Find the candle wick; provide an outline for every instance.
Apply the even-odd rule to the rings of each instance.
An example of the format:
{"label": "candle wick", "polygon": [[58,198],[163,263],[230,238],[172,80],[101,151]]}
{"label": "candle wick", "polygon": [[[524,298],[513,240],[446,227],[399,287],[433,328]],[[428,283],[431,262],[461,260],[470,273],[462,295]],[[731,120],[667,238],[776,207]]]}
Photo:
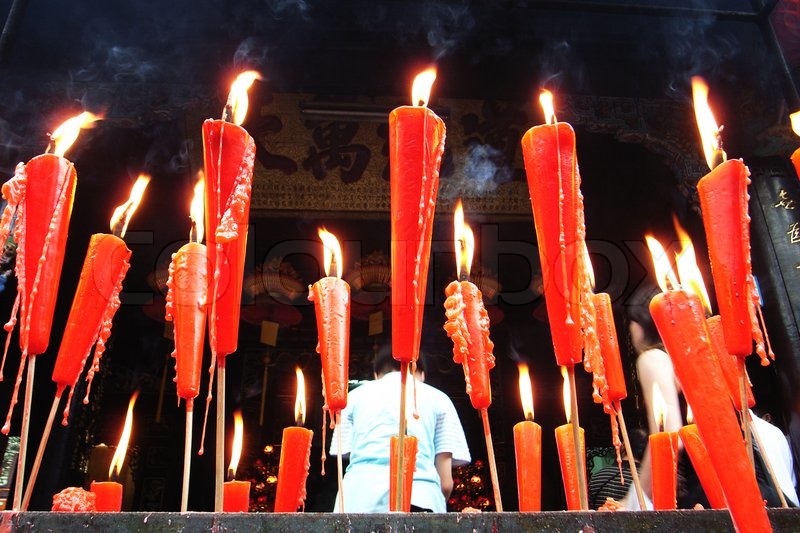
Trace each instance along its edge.
{"label": "candle wick", "polygon": [[226,122],[232,122],[233,120],[234,108],[232,104],[229,100],[225,105],[222,116],[222,120]]}
{"label": "candle wick", "polygon": [[534,421],[534,417],[533,414],[529,413],[526,413],[525,416],[525,420],[529,422],[533,422]]}
{"label": "candle wick", "polygon": [[227,472],[226,481],[233,481],[235,478],[235,472],[233,469],[229,468]]}
{"label": "candle wick", "polygon": [[197,226],[196,222],[193,217],[190,216],[191,224],[189,235],[189,242],[196,242],[197,240]]}
{"label": "candle wick", "polygon": [[117,466],[115,465],[112,470],[109,477],[109,480],[113,482],[118,482],[119,478],[119,471]]}

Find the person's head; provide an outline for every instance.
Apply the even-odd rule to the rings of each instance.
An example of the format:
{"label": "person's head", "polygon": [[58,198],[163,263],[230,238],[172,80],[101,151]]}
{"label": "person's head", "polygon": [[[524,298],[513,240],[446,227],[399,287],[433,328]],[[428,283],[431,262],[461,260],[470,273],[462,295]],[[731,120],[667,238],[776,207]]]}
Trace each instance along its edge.
{"label": "person's head", "polygon": [[[387,342],[378,349],[373,361],[373,369],[376,379],[384,375],[391,372],[400,370],[400,362],[392,356],[391,342]],[[424,359],[421,353],[416,364],[416,374],[418,379],[424,380]]]}
{"label": "person's head", "polygon": [[639,353],[653,347],[662,346],[662,342],[649,310],[649,305],[653,296],[658,293],[658,289],[649,283],[645,283],[635,290],[629,297],[624,307],[624,311],[628,322],[628,326],[631,337],[631,341],[635,349]]}

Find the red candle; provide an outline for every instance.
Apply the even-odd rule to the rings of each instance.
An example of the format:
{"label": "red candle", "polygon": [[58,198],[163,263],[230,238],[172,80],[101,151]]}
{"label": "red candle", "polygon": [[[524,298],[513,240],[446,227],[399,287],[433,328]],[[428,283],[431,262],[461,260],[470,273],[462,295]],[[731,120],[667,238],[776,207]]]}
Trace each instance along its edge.
{"label": "red candle", "polygon": [[191,209],[192,229],[189,242],[181,247],[173,256],[169,268],[168,289],[166,311],[166,320],[174,320],[174,334],[175,348],[172,354],[176,361],[176,380],[178,397],[185,400],[187,412],[193,412],[193,400],[199,395],[207,311],[206,307],[208,283],[207,274],[207,247],[201,243],[204,235],[202,205],[204,182],[201,178],[196,184]]}
{"label": "red candle", "polygon": [[652,492],[653,506],[655,510],[668,510],[677,508],[677,471],[678,433],[662,431],[667,414],[667,407],[657,382],[653,386],[653,411],[659,427],[659,431],[649,436],[649,447],[651,459],[652,483]]}
{"label": "red candle", "polygon": [[[334,413],[341,411],[347,405],[347,393],[349,372],[350,286],[341,278],[342,272],[343,258],[340,245],[335,236],[321,228],[318,233],[324,244],[325,268],[326,276],[309,287],[309,300],[314,301],[318,335],[317,351],[321,356],[323,391],[325,402],[324,409]],[[336,265],[335,275],[330,275],[332,263]]]}
{"label": "red candle", "polygon": [[[800,135],[800,110],[790,114],[790,119],[792,128],[796,135]],[[793,164],[799,179],[800,177],[800,147],[794,151],[790,158]]]}
{"label": "red candle", "polygon": [[712,465],[706,448],[700,436],[697,426],[694,424],[688,424],[680,429],[678,433],[695,471],[707,498],[712,508],[721,509],[726,507],[725,497],[718,477]]}
{"label": "red candle", "polygon": [[580,289],[583,273],[576,267],[582,259],[583,205],[576,156],[574,132],[570,124],[562,122],[549,123],[553,116],[551,102],[550,109],[545,112],[548,123],[529,129],[522,138],[522,150],[530,193],[544,283],[545,300],[557,363],[563,366],[580,363],[582,359],[583,337],[581,333]]}
{"label": "red candle", "polygon": [[521,400],[526,420],[515,424],[513,428],[516,468],[517,488],[518,493],[519,511],[524,512],[541,511],[541,426],[533,421],[534,417],[531,384],[527,365],[522,362],[519,366],[519,384]]}
{"label": "red candle", "polygon": [[579,477],[579,471],[585,463],[585,438],[583,428],[578,428],[578,450],[576,446],[573,426],[570,421],[571,403],[569,382],[566,377],[566,368],[562,366],[562,375],[564,375],[563,394],[564,406],[567,417],[567,423],[556,428],[555,433],[558,454],[567,506],[567,510],[582,510],[582,501]]}
{"label": "red candle", "polygon": [[609,293],[599,293],[592,296],[592,302],[595,310],[597,334],[599,340],[607,388],[605,395],[609,404],[626,398],[627,392],[624,373],[621,361],[618,340]]}
{"label": "red candle", "polygon": [[130,398],[122,433],[110,464],[109,475],[110,481],[102,482],[91,481],[90,490],[96,495],[96,511],[101,512],[120,512],[124,487],[116,481],[122,469],[126,455],[132,429],[133,415],[133,410],[138,394],[137,390]]}
{"label": "red candle", "polygon": [[97,512],[119,512],[121,508],[123,492],[123,487],[120,483],[112,481],[100,482],[92,481],[90,485],[90,491],[96,495],[95,506]]}
{"label": "red candle", "polygon": [[[697,183],[697,189],[700,202],[716,296],[728,353],[744,358],[753,352],[753,341],[764,366],[775,356],[765,343],[765,334],[761,329],[757,315],[760,309],[751,266],[748,203],[749,171],[741,160],[724,161],[726,156],[720,145],[719,130],[707,103],[708,89],[701,78],[692,78],[696,113],[709,167],[713,169]],[[715,165],[721,159],[723,163]]]}
{"label": "red candle", "polygon": [[[408,435],[403,438],[404,445],[403,480],[402,507],[401,512],[410,512],[412,486],[418,448],[418,439],[414,436]],[[397,492],[398,467],[399,459],[398,454],[399,450],[398,446],[399,438],[396,434],[390,437],[390,480],[389,503],[389,512],[395,512],[399,510],[396,508]]]}
{"label": "red candle", "polygon": [[[738,366],[740,362],[743,364],[744,360],[728,353],[724,340],[724,335],[720,316],[716,315],[707,319],[707,326],[709,333],[709,337],[710,345],[715,356],[718,361],[732,400],[737,410],[742,411],[742,403],[741,399],[739,370]],[[755,406],[755,399],[749,381],[746,381],[746,398],[748,408]]]}
{"label": "red candle", "polygon": [[391,206],[392,326],[393,357],[402,362],[413,362],[418,359],[433,223],[439,180],[439,170],[445,142],[445,126],[443,121],[426,106],[430,89],[435,78],[435,70],[431,69],[417,76],[412,93],[413,106],[400,106],[389,114],[390,202]]}
{"label": "red candle", "polygon": [[243,444],[243,420],[241,410],[234,411],[234,434],[231,458],[228,474],[229,478],[223,485],[223,493],[222,512],[247,512],[249,509],[249,500],[250,482],[244,481],[238,481],[234,479],[240,458]]}
{"label": "red candle", "polygon": [[305,390],[302,371],[297,369],[298,390],[295,405],[295,413],[298,425],[285,428],[283,432],[274,510],[276,512],[295,512],[304,505],[306,497],[306,482],[310,465],[310,452],[313,434],[311,430],[301,427],[305,417]]}
{"label": "red candle", "polygon": [[[463,366],[467,393],[475,409],[487,409],[491,404],[491,389],[489,370],[495,366],[494,345],[489,336],[490,321],[482,299],[482,294],[476,285],[467,280],[451,282],[445,289],[446,299],[444,306],[447,319],[443,327],[454,344],[454,362]],[[469,275],[474,247],[474,236],[468,225],[464,223],[463,208],[459,200],[455,215],[455,235],[457,266],[457,275],[460,279],[462,270]]]}
{"label": "red candle", "polygon": [[240,306],[247,235],[247,228],[255,152],[255,141],[241,126],[247,111],[247,89],[259,75],[251,70],[240,75],[233,84],[222,120],[205,120],[202,129],[206,183],[205,211],[208,228],[207,234],[210,309],[209,340],[212,351],[219,358],[237,350]]}

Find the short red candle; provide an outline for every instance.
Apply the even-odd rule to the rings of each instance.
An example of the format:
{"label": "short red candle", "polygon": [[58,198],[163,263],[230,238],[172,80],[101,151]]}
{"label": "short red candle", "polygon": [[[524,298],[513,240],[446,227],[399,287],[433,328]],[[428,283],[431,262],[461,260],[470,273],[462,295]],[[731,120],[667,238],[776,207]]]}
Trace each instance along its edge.
{"label": "short red candle", "polygon": [[223,512],[248,512],[249,508],[249,500],[251,483],[248,481],[241,481],[234,480],[223,483]]}
{"label": "short red candle", "polygon": [[[406,435],[403,440],[404,444],[403,481],[402,512],[410,512],[411,498],[412,488],[418,448],[418,440],[416,436]],[[397,495],[397,471],[399,459],[398,454],[399,450],[398,443],[400,438],[396,435],[390,436],[390,481],[389,504],[389,511],[393,512],[397,511],[396,507]]]}
{"label": "short red candle", "polygon": [[98,512],[119,512],[121,508],[123,492],[123,488],[122,484],[113,481],[101,482],[92,481],[90,489],[96,496],[95,506]]}
{"label": "short red candle", "polygon": [[652,481],[652,494],[653,506],[655,510],[668,510],[677,508],[677,466],[678,444],[678,434],[674,432],[666,432],[662,431],[649,435],[649,446],[651,457]]}
{"label": "short red candle", "polygon": [[310,465],[310,453],[313,434],[311,430],[298,426],[286,427],[283,432],[274,512],[295,512],[304,504],[306,496],[306,482]]}
{"label": "short red candle", "polygon": [[707,498],[712,508],[721,509],[726,507],[725,497],[718,477],[712,466],[708,453],[695,424],[688,424],[680,429],[678,433],[695,471]]}
{"label": "short red candle", "polygon": [[[541,426],[533,421],[527,420],[515,424],[513,428],[519,508],[520,512],[541,511]],[[573,442],[571,432],[568,441]]]}
{"label": "short red candle", "polygon": [[[556,441],[565,494],[567,505],[567,510],[581,510],[581,501],[578,478],[578,468],[582,468],[583,461],[578,462],[578,456],[575,449],[575,443],[572,424],[568,423],[555,428]],[[580,449],[578,453],[585,456],[585,440],[583,428],[579,428]]]}
{"label": "short red candle", "polygon": [[439,179],[439,170],[445,144],[445,124],[429,107],[413,105],[397,107],[389,115],[390,204],[391,210],[391,255],[392,281],[391,288],[393,356],[402,363],[418,360],[430,255],[432,231]]}

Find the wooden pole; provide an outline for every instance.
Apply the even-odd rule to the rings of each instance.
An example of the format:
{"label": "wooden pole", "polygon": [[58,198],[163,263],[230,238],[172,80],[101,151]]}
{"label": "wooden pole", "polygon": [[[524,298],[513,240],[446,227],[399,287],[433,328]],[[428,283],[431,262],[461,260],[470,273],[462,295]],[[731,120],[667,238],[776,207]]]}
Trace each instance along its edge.
{"label": "wooden pole", "polygon": [[171,355],[167,354],[162,374],[157,405],[155,417],[155,422],[160,424],[162,414],[166,383]]}
{"label": "wooden pole", "polygon": [[576,462],[579,494],[581,507],[582,510],[588,510],[588,502],[586,472],[585,461],[585,453],[582,453],[580,434],[580,429],[576,389],[576,382],[574,365],[567,366],[570,389],[570,399],[571,403],[570,408],[570,421],[572,425],[574,444],[576,455]]}
{"label": "wooden pole", "polygon": [[499,482],[493,445],[490,428],[487,409],[483,408],[480,412],[483,424],[484,433],[486,444],[488,460],[490,469],[490,475],[495,503],[496,512],[503,512],[502,500],[499,486]]}
{"label": "wooden pole", "polygon": [[268,365],[270,361],[270,350],[268,346],[265,355],[263,359],[264,367],[263,366],[262,381],[261,394],[259,416],[259,426],[263,426],[264,420],[265,409],[266,401],[267,383],[268,373]]}
{"label": "wooden pole", "polygon": [[27,511],[35,483],[47,444],[56,413],[57,413],[62,394],[57,394],[54,399],[46,423],[40,442],[30,476],[24,495],[21,506],[21,511]]}
{"label": "wooden pole", "polygon": [[404,446],[406,429],[406,388],[409,365],[407,362],[401,362],[401,367],[400,371],[401,375],[400,404],[398,440],[398,456],[396,478],[397,488],[395,502],[395,508],[398,512],[402,510],[402,506],[404,489],[403,477],[404,461],[404,454],[405,450]]}
{"label": "wooden pole", "polygon": [[628,461],[631,472],[633,482],[639,504],[641,510],[647,509],[645,501],[644,494],[639,478],[634,455],[633,455],[620,402],[616,401],[614,404],[615,411],[616,411],[620,429],[622,435]]}
{"label": "wooden pole", "polygon": [[29,356],[25,359],[27,366],[27,378],[25,390],[20,437],[20,449],[18,459],[15,486],[13,505],[13,510],[20,512],[23,495],[25,472],[28,439],[33,389],[35,373],[35,366],[36,356]]}
{"label": "wooden pole", "polygon": [[223,488],[225,477],[225,467],[224,463],[225,451],[225,356],[217,358],[217,383],[216,387],[217,391],[216,410],[216,456],[215,479],[215,512],[222,512],[223,504]]}
{"label": "wooden pole", "polygon": [[[339,493],[339,508],[340,512],[344,513],[344,496],[343,483],[342,440],[341,429],[337,433],[337,448],[339,452],[337,455],[337,469],[338,475],[337,477]],[[340,411],[337,411],[335,415],[335,421],[337,428],[340,424]]]}
{"label": "wooden pole", "polygon": [[184,453],[183,474],[181,498],[181,512],[184,513],[188,511],[188,500],[190,480],[191,464],[191,451],[193,427],[193,399],[190,398],[186,400],[185,440],[184,438]]}

